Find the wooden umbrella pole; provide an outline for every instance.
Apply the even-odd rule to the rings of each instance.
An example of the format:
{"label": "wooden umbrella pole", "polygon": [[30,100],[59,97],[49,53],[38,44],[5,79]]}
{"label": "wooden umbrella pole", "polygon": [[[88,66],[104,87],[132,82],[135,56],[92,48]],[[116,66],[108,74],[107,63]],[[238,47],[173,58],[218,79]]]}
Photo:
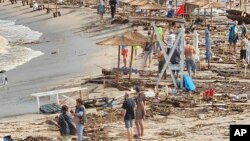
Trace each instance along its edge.
{"label": "wooden umbrella pole", "polygon": [[231,0],[230,1],[230,10],[232,5]]}
{"label": "wooden umbrella pole", "polygon": [[245,0],[244,4],[245,10],[245,12],[247,12],[246,9],[247,10],[246,6],[247,8],[246,3],[247,5],[247,0]]}
{"label": "wooden umbrella pole", "polygon": [[213,16],[212,13],[213,15],[212,9],[211,7],[211,27],[213,23]]}
{"label": "wooden umbrella pole", "polygon": [[118,48],[118,70],[120,67],[120,45]]}
{"label": "wooden umbrella pole", "polygon": [[131,47],[131,51],[130,64],[129,63],[130,67],[129,65],[130,69],[129,76],[129,81],[131,79],[132,69],[132,64],[133,58],[133,54],[134,50],[132,45]]}
{"label": "wooden umbrella pole", "polygon": [[205,19],[205,25],[207,25],[206,13],[206,9],[204,9]]}
{"label": "wooden umbrella pole", "polygon": [[240,9],[241,11],[242,9],[242,0],[239,1]]}
{"label": "wooden umbrella pole", "polygon": [[177,0],[176,1],[175,3],[176,7],[176,13],[177,11]]}

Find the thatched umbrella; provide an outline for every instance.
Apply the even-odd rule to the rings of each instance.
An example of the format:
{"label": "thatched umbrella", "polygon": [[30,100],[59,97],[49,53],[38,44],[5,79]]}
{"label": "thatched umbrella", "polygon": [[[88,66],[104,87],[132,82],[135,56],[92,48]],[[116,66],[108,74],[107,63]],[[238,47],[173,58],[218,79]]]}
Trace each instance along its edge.
{"label": "thatched umbrella", "polygon": [[[102,45],[104,45],[119,46],[118,50],[118,68],[120,68],[120,52],[121,48],[120,50],[121,46],[120,48],[121,45],[125,45],[132,46],[137,44],[142,45],[143,45],[143,44],[142,40],[136,41],[137,40],[132,40],[128,38],[123,35],[121,36],[117,36],[101,41],[95,44]],[[130,60],[130,67],[129,80],[131,77],[131,72],[132,60]],[[133,56],[133,48],[131,51],[131,55]],[[131,58],[133,59],[132,56]]]}
{"label": "thatched umbrella", "polygon": [[150,12],[150,17],[151,15],[151,11],[154,10],[160,10],[164,9],[162,6],[154,2],[147,2],[146,4],[139,6],[136,8],[143,10],[149,10]]}
{"label": "thatched umbrella", "polygon": [[[133,9],[133,14],[135,16],[135,10],[136,10],[136,6],[138,6],[139,3],[142,3],[142,4],[144,3],[144,4],[148,2],[144,0],[134,0],[134,1],[129,2],[129,5],[131,5]],[[142,2],[143,2],[143,3]]]}
{"label": "thatched umbrella", "polygon": [[210,2],[207,4],[203,6],[202,7],[202,8],[207,9],[211,9],[211,26],[213,23],[213,21],[212,14],[213,16],[212,12],[213,14],[212,9],[215,8],[224,8],[225,6],[225,5],[219,2],[215,2],[214,1]]}
{"label": "thatched umbrella", "polygon": [[120,2],[128,4],[129,3],[135,0],[123,0]]}
{"label": "thatched umbrella", "polygon": [[[150,41],[149,40],[147,37],[136,31],[129,31],[127,32],[126,32],[122,35],[125,37],[129,39],[137,42],[137,43],[133,45],[146,45],[146,42]],[[132,66],[133,57],[134,55],[133,56],[134,49],[132,45],[131,47],[131,51],[130,62],[129,66],[130,68],[129,79],[131,78]]]}
{"label": "thatched umbrella", "polygon": [[114,36],[116,37],[112,37],[108,39],[101,41],[95,44],[100,45],[106,45],[115,46],[119,46],[118,51],[118,68],[120,68],[120,51],[121,45],[127,45],[131,46],[137,43],[138,42],[129,39],[124,36]]}

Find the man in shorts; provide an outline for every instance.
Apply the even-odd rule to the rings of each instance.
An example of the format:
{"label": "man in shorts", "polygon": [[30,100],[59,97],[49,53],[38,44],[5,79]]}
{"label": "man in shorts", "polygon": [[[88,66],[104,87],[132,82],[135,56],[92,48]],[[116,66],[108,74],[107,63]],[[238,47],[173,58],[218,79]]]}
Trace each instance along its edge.
{"label": "man in shorts", "polygon": [[133,128],[132,126],[133,120],[135,117],[134,110],[135,104],[134,99],[133,101],[130,97],[130,95],[127,91],[125,94],[125,98],[122,106],[124,119],[125,125],[126,130],[127,128],[127,132],[128,140],[131,141],[132,141],[133,137]]}
{"label": "man in shorts", "polygon": [[191,71],[193,72],[193,76],[195,76],[196,68],[195,60],[194,58],[195,54],[195,50],[193,46],[191,44],[190,46],[190,41],[188,40],[186,41],[187,45],[185,46],[184,55],[185,53],[186,62],[186,66],[189,74],[191,77]]}

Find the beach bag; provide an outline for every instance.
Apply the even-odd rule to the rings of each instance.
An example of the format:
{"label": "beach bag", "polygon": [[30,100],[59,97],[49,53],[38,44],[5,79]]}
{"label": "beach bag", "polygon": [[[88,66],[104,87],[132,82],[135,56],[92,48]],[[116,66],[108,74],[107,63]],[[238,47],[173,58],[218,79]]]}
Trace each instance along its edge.
{"label": "beach bag", "polygon": [[85,107],[82,106],[82,107],[84,110],[83,115],[80,120],[82,121],[80,123],[84,125],[87,124],[87,116]]}

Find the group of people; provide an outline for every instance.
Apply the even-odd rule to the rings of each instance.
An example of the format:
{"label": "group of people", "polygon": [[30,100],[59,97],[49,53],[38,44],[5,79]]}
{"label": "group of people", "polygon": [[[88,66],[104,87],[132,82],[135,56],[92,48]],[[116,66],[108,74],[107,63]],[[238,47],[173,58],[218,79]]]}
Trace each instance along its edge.
{"label": "group of people", "polygon": [[132,141],[134,136],[133,133],[133,121],[135,118],[135,123],[137,130],[137,134],[135,137],[138,139],[143,139],[144,133],[144,127],[143,120],[145,116],[146,112],[145,108],[146,104],[146,99],[145,94],[141,91],[141,87],[139,86],[135,86],[136,94],[137,95],[135,99],[133,98],[132,97],[129,92],[126,92],[125,95],[123,105],[122,105],[125,127],[127,130],[127,137],[129,141]]}
{"label": "group of people", "polygon": [[62,113],[60,115],[58,120],[58,124],[60,128],[60,131],[62,138],[63,141],[71,141],[72,136],[77,136],[77,141],[83,141],[83,135],[84,125],[87,121],[86,112],[86,110],[81,99],[77,99],[76,102],[76,106],[75,111],[71,110],[69,112],[69,108],[67,105],[63,105],[61,109]]}
{"label": "group of people", "polygon": [[247,55],[247,50],[249,47],[249,43],[247,35],[248,30],[245,24],[243,23],[241,27],[239,26],[237,21],[235,21],[229,25],[229,39],[228,37],[229,45],[229,49],[233,48],[234,49],[234,53],[235,51],[236,53],[237,43],[240,38],[239,34],[240,28],[241,30],[241,35],[240,52],[240,59],[242,59],[244,63],[245,59],[246,61]]}
{"label": "group of people", "polygon": [[[100,2],[97,6],[97,12],[100,16],[100,19],[102,23],[103,21],[103,14],[104,16],[106,9],[105,11],[106,7],[105,9],[105,2],[104,4],[105,0],[100,0]],[[118,1],[116,0],[109,0],[110,9],[111,15],[112,20],[114,20],[115,15],[116,11],[116,8],[118,4]]]}

